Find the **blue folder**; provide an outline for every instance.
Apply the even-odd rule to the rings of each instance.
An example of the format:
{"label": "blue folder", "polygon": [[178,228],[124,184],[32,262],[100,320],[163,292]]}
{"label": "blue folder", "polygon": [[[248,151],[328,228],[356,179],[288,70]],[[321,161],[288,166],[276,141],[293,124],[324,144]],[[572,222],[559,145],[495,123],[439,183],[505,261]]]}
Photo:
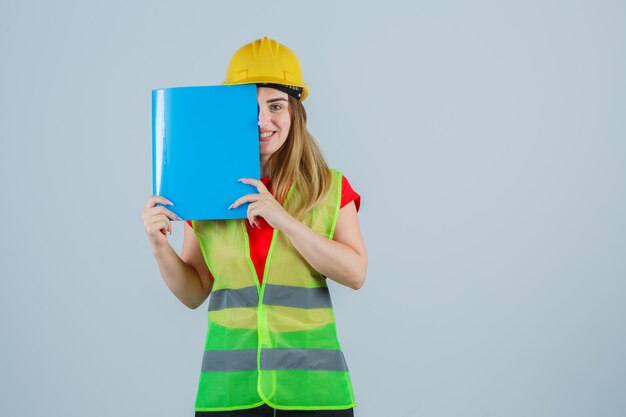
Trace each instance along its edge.
{"label": "blue folder", "polygon": [[233,86],[205,86],[169,88],[152,90],[152,146],[153,168],[153,195],[163,196],[175,205],[166,207],[185,220],[233,219],[246,217],[248,202],[235,209],[228,210],[229,206],[238,198],[246,194],[257,193],[256,187],[238,182],[239,178],[260,178],[260,165],[257,94],[255,85],[237,85]]}

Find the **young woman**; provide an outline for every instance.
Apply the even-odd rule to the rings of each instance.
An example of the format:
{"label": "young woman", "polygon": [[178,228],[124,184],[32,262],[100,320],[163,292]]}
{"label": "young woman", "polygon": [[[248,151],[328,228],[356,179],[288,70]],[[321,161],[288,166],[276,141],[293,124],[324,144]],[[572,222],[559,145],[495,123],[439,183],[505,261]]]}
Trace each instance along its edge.
{"label": "young woman", "polygon": [[232,203],[232,209],[248,202],[247,220],[191,221],[186,222],[182,252],[180,258],[166,240],[176,214],[157,203],[172,205],[165,197],[151,196],[143,212],[143,223],[164,281],[177,298],[189,308],[198,308],[209,296],[208,327],[195,406],[196,416],[353,416],[354,398],[350,376],[336,333],[335,321],[326,277],[356,290],[364,284],[367,266],[367,256],[357,216],[360,198],[340,172],[328,168],[315,140],[306,128],[306,115],[302,102],[308,95],[308,89],[302,78],[299,61],[292,51],[275,41],[265,38],[246,44],[235,53],[229,65],[225,84],[257,84],[261,179],[245,178],[239,180],[256,187],[258,193],[244,195]]}

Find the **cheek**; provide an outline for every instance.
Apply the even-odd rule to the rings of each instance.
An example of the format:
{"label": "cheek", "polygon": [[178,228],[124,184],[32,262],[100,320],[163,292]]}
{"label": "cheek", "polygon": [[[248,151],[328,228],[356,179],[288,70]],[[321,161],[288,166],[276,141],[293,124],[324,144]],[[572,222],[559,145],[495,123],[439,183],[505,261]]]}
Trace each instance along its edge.
{"label": "cheek", "polygon": [[287,115],[281,122],[281,126],[282,130],[286,133],[288,133],[290,129],[290,125],[291,125],[289,116]]}

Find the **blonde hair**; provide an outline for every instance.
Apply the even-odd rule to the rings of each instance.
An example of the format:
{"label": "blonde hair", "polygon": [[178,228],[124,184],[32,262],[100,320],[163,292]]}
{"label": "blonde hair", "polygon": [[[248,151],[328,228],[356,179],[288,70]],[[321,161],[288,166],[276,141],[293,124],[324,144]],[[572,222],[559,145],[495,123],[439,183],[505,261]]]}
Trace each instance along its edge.
{"label": "blonde hair", "polygon": [[317,142],[306,127],[306,112],[301,102],[292,96],[288,96],[289,104],[288,108],[291,121],[290,129],[285,143],[267,160],[267,171],[272,183],[273,196],[281,203],[285,202],[292,180],[295,181],[302,198],[301,202],[292,215],[297,218],[315,206],[323,199],[330,188],[332,178],[331,173]]}

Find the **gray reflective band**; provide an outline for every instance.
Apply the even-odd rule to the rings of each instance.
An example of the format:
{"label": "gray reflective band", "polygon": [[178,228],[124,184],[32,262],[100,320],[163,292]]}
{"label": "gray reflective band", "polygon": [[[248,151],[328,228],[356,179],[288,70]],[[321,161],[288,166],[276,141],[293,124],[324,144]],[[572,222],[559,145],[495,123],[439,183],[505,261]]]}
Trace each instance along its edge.
{"label": "gray reflective band", "polygon": [[202,372],[228,372],[252,370],[257,370],[257,349],[246,349],[244,350],[208,350],[204,352],[202,363]]}
{"label": "gray reflective band", "polygon": [[251,286],[238,289],[227,289],[212,291],[210,295],[208,310],[213,311],[228,308],[257,307],[258,303],[258,292],[256,286]]}
{"label": "gray reflective band", "polygon": [[308,288],[280,285],[266,284],[263,300],[263,304],[294,307],[311,309],[318,308],[327,308],[332,307],[329,291],[327,287],[312,288]]}
{"label": "gray reflective band", "polygon": [[263,348],[261,351],[261,370],[285,370],[290,369],[313,370],[348,371],[347,365],[344,358],[342,351],[338,350],[316,349],[271,349]]}

